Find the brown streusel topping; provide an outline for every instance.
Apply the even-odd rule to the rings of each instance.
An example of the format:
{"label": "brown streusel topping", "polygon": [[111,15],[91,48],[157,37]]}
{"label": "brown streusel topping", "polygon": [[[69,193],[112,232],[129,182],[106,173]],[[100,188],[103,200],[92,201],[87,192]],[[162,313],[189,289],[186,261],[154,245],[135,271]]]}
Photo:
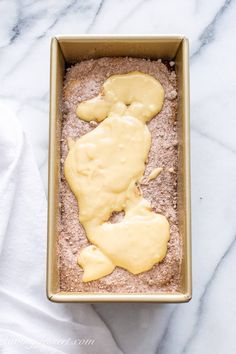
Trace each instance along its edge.
{"label": "brown streusel topping", "polygon": [[[176,128],[177,94],[176,76],[173,65],[165,64],[160,60],[156,61],[134,58],[103,58],[83,61],[67,69],[64,86],[62,132],[61,133],[61,172],[60,195],[60,219],[58,223],[58,262],[60,277],[60,290],[65,291],[112,293],[145,293],[166,291],[171,292],[180,291],[181,264],[182,258],[182,241],[179,233],[177,211],[177,176],[178,144]],[[76,198],[71,191],[64,177],[64,162],[68,153],[67,138],[75,139],[87,133],[96,127],[97,123],[93,122],[88,123],[79,119],[76,115],[76,108],[79,102],[86,100],[98,95],[105,80],[113,74],[124,74],[133,71],[140,71],[151,75],[160,81],[165,91],[165,99],[162,111],[147,124],[153,138],[144,177],[140,186],[142,190],[144,197],[150,201],[154,211],[165,215],[169,221],[171,233],[166,257],[161,263],[157,264],[150,270],[140,274],[134,275],[123,269],[116,267],[112,274],[98,280],[86,283],[81,282],[83,270],[77,264],[78,253],[89,244],[84,230],[78,219],[79,211]],[[147,177],[156,166],[164,169],[156,179],[148,181]],[[116,222],[123,217],[123,213],[114,213],[110,222]]]}

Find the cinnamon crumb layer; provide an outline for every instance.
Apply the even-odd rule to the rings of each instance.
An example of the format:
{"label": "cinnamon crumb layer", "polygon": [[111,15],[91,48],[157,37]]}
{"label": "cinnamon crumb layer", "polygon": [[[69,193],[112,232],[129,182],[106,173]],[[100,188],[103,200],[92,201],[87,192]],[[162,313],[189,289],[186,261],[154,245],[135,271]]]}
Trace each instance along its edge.
{"label": "cinnamon crumb layer", "polygon": [[[58,262],[60,277],[60,291],[67,291],[111,293],[130,293],[173,292],[180,291],[182,251],[182,241],[179,233],[177,211],[177,190],[178,140],[176,128],[177,94],[175,70],[166,63],[134,58],[102,58],[100,59],[83,61],[67,69],[64,85],[63,106],[63,116],[61,138],[61,172],[60,195],[60,219],[58,223]],[[164,215],[169,219],[171,233],[166,257],[161,263],[157,264],[150,270],[140,274],[134,275],[123,269],[116,267],[113,273],[101,279],[87,283],[82,283],[82,275],[83,271],[77,264],[77,256],[81,249],[89,245],[83,228],[78,219],[79,211],[76,199],[70,189],[64,177],[64,161],[68,153],[67,138],[75,139],[94,129],[97,123],[81,121],[76,115],[76,108],[79,102],[89,99],[97,95],[101,90],[101,86],[108,77],[114,74],[124,74],[132,71],[140,71],[151,75],[160,81],[165,91],[165,98],[162,111],[147,124],[152,136],[152,143],[144,176],[141,187],[145,198],[150,201],[154,211]],[[156,179],[148,181],[149,174],[157,167],[162,167],[163,170]],[[121,212],[112,216],[112,222],[117,221],[124,216]]]}

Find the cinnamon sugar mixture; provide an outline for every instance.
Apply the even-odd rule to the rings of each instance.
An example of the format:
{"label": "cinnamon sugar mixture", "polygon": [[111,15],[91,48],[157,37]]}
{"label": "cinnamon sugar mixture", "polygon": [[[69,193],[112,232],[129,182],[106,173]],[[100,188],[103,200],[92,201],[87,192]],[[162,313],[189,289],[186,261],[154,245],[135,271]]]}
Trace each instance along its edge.
{"label": "cinnamon sugar mixture", "polygon": [[[60,280],[60,290],[65,291],[115,293],[145,293],[166,291],[173,292],[180,291],[180,272],[182,257],[182,241],[179,233],[177,211],[177,173],[178,145],[176,127],[177,96],[176,79],[173,63],[162,64],[161,60],[155,61],[133,58],[102,58],[100,59],[83,61],[71,67],[67,71],[64,84],[63,115],[61,138],[61,172],[60,195],[60,219],[58,225],[59,232],[58,241],[58,252]],[[86,283],[82,282],[83,270],[77,265],[77,257],[80,251],[89,244],[84,230],[78,219],[79,210],[76,198],[71,191],[64,177],[64,162],[68,152],[67,138],[75,139],[82,136],[96,127],[98,123],[92,122],[88,123],[79,119],[76,115],[76,108],[79,102],[86,100],[98,95],[105,80],[113,74],[124,74],[132,71],[140,71],[151,75],[160,81],[165,91],[165,99],[162,111],[147,124],[152,136],[152,143],[144,176],[141,186],[144,198],[149,200],[155,212],[163,214],[168,218],[170,225],[170,237],[167,254],[163,261],[146,272],[134,275],[123,269],[116,267],[112,274],[100,279]],[[148,176],[157,167],[163,168],[162,172],[153,180],[148,180]],[[114,213],[110,220],[112,222],[117,222],[123,217],[123,213]]]}

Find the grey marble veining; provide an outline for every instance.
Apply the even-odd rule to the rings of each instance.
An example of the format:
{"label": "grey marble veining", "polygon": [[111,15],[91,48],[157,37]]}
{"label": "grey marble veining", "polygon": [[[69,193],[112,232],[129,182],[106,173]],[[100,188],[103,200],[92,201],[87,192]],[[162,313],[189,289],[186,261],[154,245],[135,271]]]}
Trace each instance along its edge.
{"label": "grey marble veining", "polygon": [[190,303],[181,305],[153,304],[95,304],[89,310],[96,313],[106,325],[117,347],[121,352],[129,354],[184,354],[219,354],[223,353],[232,354],[236,352],[235,330],[236,326],[235,276],[236,272],[236,137],[236,125],[235,106],[236,84],[235,56],[236,50],[236,0],[192,0],[166,1],[144,0],[117,1],[113,0],[59,0],[12,0],[0,2],[0,100],[4,102],[16,112],[32,145],[46,190],[47,180],[48,112],[49,84],[49,59],[50,37],[56,34],[91,33],[183,33],[190,39],[191,59],[191,137],[192,183],[193,248],[193,298]]}

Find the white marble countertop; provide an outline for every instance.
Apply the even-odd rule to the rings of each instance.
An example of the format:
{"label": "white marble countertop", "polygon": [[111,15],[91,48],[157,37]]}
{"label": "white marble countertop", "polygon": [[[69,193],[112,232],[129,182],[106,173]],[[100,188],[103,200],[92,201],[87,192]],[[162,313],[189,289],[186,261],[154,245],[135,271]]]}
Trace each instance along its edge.
{"label": "white marble countertop", "polygon": [[235,281],[236,265],[236,125],[235,109],[236,77],[234,58],[236,51],[236,0],[211,0],[207,2],[200,0],[159,1],[151,0],[86,0],[77,1],[73,0],[1,0],[0,5],[1,20],[0,25],[0,99],[16,112],[33,146],[46,190],[47,175],[48,119],[49,77],[49,59],[50,37],[56,34],[109,33],[185,34],[190,40],[191,60],[191,141],[192,175],[193,263],[193,298],[190,303],[178,305],[156,304],[101,304],[92,306],[108,327],[117,345],[123,353],[173,354],[184,353],[199,354],[236,353],[235,329],[236,325],[236,285]]}

